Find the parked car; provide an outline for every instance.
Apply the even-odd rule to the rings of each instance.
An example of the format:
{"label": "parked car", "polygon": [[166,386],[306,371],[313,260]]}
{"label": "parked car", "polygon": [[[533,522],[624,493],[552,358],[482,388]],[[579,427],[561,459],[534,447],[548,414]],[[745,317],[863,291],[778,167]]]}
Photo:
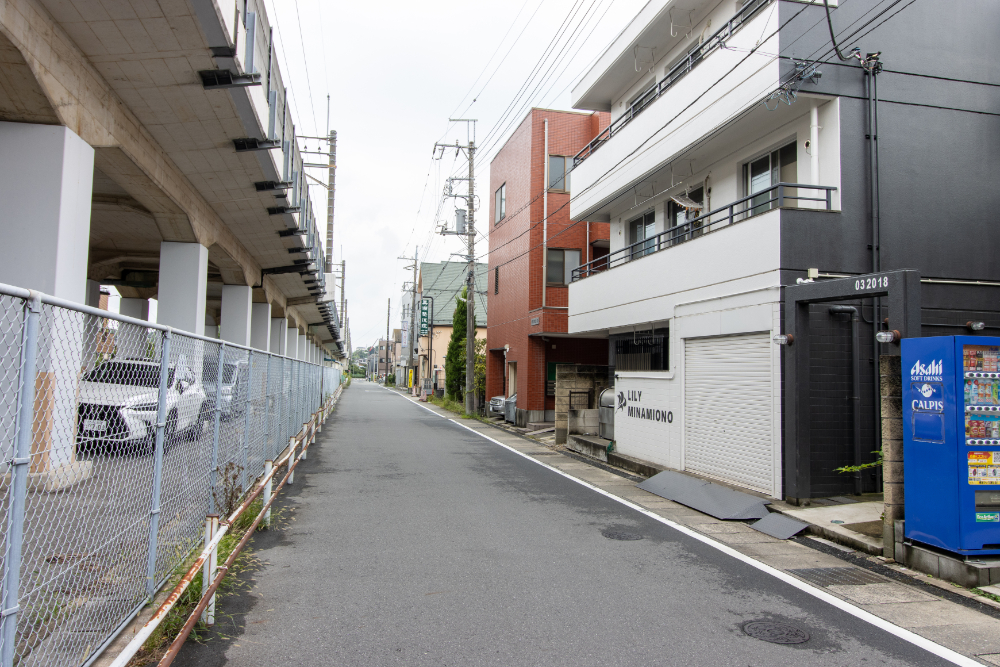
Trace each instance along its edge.
{"label": "parked car", "polygon": [[[104,443],[112,443],[145,452],[151,452],[155,441],[160,379],[160,364],[152,361],[136,360],[112,360],[102,364],[84,376],[80,384],[77,439],[78,447],[85,448]],[[164,443],[172,445],[178,433],[190,439],[198,438],[212,413],[204,409],[205,393],[195,374],[183,361],[169,368],[165,401],[166,412]]]}
{"label": "parked car", "polygon": [[489,402],[489,412],[490,416],[498,416],[502,417],[504,413],[505,396],[498,396],[492,397]]}
{"label": "parked car", "polygon": [[[223,364],[223,370],[221,386],[218,395],[222,418],[226,419],[243,413],[246,403],[245,389],[247,385],[247,375],[249,367],[245,361]],[[207,401],[213,405],[216,398],[216,384],[215,377],[217,373],[216,367],[211,369],[205,367],[203,375],[203,386]]]}

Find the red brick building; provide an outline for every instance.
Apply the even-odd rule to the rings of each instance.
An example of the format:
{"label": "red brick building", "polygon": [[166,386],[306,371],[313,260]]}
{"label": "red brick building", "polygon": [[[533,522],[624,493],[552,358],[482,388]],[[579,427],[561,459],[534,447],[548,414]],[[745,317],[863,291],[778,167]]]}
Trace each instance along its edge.
{"label": "red brick building", "polygon": [[567,337],[567,295],[572,269],[609,252],[609,223],[570,221],[571,171],[573,157],[609,123],[609,113],[582,113],[532,109],[493,160],[490,169],[490,215],[487,338],[487,397],[517,394],[518,423],[554,421],[555,363],[607,364],[608,346],[605,340]]}

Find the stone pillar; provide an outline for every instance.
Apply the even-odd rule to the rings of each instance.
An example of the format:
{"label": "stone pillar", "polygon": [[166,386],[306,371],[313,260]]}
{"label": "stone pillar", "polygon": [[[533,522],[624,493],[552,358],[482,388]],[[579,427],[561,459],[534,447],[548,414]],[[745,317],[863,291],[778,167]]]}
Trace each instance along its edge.
{"label": "stone pillar", "polygon": [[902,543],[903,535],[895,530],[896,522],[904,519],[903,433],[902,410],[902,392],[901,357],[884,355],[880,357],[881,430],[883,461],[884,516],[883,535],[883,555],[888,558],[896,558],[896,543]]}
{"label": "stone pillar", "polygon": [[222,292],[220,334],[221,339],[238,345],[250,346],[252,288],[248,286],[234,285],[224,285]]}
{"label": "stone pillar", "polygon": [[2,232],[3,242],[0,246],[0,282],[36,290],[82,304],[87,302],[87,273],[95,150],[72,131],[63,126],[0,122],[0,196],[3,202]]}
{"label": "stone pillar", "polygon": [[250,345],[256,349],[264,351],[268,351],[270,347],[271,319],[270,320],[271,307],[270,303],[253,303],[251,307],[251,326]]}
{"label": "stone pillar", "polygon": [[287,331],[288,333],[287,321],[283,318],[272,318],[270,322],[271,328],[269,348],[269,352],[279,355],[285,355],[286,351]]}
{"label": "stone pillar", "polygon": [[197,243],[162,242],[160,248],[160,257],[157,319],[159,323],[187,332],[202,334],[205,330],[208,249]]}

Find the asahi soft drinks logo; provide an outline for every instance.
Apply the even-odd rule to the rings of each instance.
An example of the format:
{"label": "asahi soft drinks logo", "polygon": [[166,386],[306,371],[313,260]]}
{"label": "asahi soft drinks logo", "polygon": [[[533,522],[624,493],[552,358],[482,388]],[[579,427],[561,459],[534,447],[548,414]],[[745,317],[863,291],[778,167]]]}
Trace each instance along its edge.
{"label": "asahi soft drinks logo", "polygon": [[617,395],[617,411],[625,411],[626,415],[629,417],[667,423],[672,423],[673,419],[672,412],[653,408],[647,408],[637,405],[641,402],[642,390],[628,390],[626,391],[619,391]]}
{"label": "asahi soft drinks logo", "polygon": [[925,364],[918,359],[911,369],[911,380],[918,381],[942,381],[943,371],[943,360],[933,360]]}

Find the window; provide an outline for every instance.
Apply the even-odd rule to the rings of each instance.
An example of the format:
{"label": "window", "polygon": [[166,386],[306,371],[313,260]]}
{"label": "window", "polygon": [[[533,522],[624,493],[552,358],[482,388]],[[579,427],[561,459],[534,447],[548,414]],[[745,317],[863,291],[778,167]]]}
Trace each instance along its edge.
{"label": "window", "polygon": [[655,234],[655,216],[652,210],[637,218],[628,222],[629,244],[639,244],[632,247],[630,254],[630,259],[635,259],[650,253],[654,252],[655,240],[651,239]]}
{"label": "window", "polygon": [[498,224],[505,216],[505,205],[506,203],[505,184],[502,184],[495,193],[495,224]]}
{"label": "window", "polygon": [[[777,196],[777,192],[766,192],[772,187],[781,182],[795,183],[797,179],[797,159],[796,142],[793,141],[780,149],[771,152],[744,165],[744,179],[747,195],[761,194],[753,199],[748,206],[749,215],[756,215],[777,207]],[[784,194],[791,197],[798,196],[793,188]]]}
{"label": "window", "polygon": [[547,254],[547,279],[546,281],[548,285],[569,285],[572,281],[572,271],[580,266],[581,251],[574,249],[548,249]]}
{"label": "window", "polygon": [[572,169],[572,157],[557,156],[549,155],[549,190],[568,192],[570,191],[570,172]]}
{"label": "window", "polygon": [[668,339],[668,331],[659,329],[653,334],[648,333],[644,334],[629,335],[614,341],[614,366],[616,371],[656,371],[669,370]]}
{"label": "window", "polygon": [[495,267],[494,276],[494,294],[499,294],[499,267]]}

